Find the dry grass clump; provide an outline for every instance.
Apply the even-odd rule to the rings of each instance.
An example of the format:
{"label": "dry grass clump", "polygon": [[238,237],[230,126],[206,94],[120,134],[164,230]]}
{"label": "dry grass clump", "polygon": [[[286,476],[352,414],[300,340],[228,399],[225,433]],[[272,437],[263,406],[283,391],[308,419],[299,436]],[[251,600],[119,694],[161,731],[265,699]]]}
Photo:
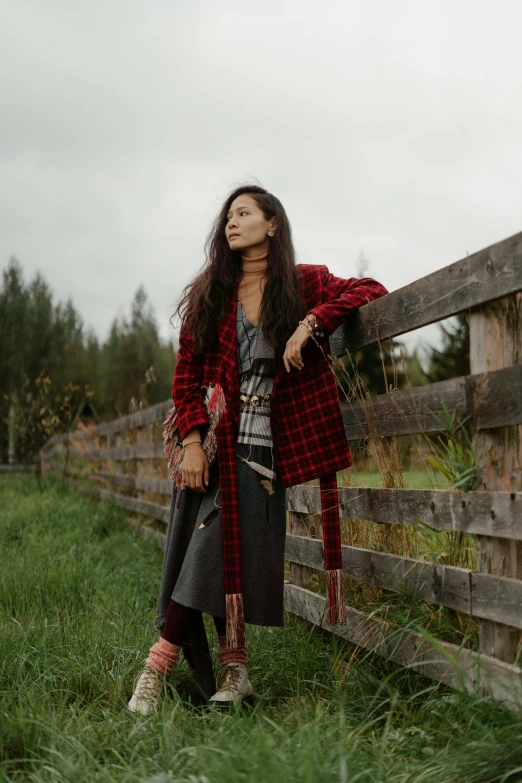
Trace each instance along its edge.
{"label": "dry grass clump", "polygon": [[[476,460],[463,423],[458,420],[458,411],[448,412],[441,422],[441,433],[436,439],[422,432],[422,416],[413,395],[405,397],[404,391],[411,390],[404,353],[400,347],[398,360],[393,349],[385,351],[379,342],[385,388],[394,404],[394,420],[415,425],[404,429],[417,429],[419,434],[402,436],[383,436],[379,409],[349,352],[342,358],[328,357],[344,403],[350,407],[356,421],[367,437],[353,445],[354,466],[340,473],[339,485],[354,487],[377,487],[393,489],[416,488],[438,489],[443,488],[474,489]],[[473,569],[476,561],[475,537],[470,534],[441,531],[405,525],[396,525],[343,517],[341,521],[342,544],[353,547]],[[443,638],[461,641],[465,638],[472,643],[476,634],[476,623],[472,618],[445,608],[421,602],[404,592],[395,594],[373,586],[346,579],[346,601],[353,607],[381,613],[409,623],[414,619]],[[321,577],[309,576],[308,585],[310,589],[321,590]],[[389,357],[390,367],[385,365],[384,355]],[[404,388],[398,396],[399,380]],[[401,399],[407,409],[401,409]]]}

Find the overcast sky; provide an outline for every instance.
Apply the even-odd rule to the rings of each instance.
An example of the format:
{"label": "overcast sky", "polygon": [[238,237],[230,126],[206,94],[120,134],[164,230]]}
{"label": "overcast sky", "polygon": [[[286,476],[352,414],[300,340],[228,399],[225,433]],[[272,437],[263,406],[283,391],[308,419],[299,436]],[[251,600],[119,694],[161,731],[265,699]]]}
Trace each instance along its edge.
{"label": "overcast sky", "polygon": [[173,303],[203,262],[203,244],[210,225],[228,191],[239,183],[257,181],[278,196],[289,214],[300,263],[325,263],[336,276],[353,277],[361,250],[371,262],[369,274],[394,290],[522,229],[522,2],[518,0],[305,0],[242,2],[225,0],[0,0],[0,268],[16,254],[29,278],[40,269],[59,300],[71,296],[87,323],[104,340],[113,317],[125,313],[138,286],[143,284],[155,308],[163,337],[174,336],[168,323]]}

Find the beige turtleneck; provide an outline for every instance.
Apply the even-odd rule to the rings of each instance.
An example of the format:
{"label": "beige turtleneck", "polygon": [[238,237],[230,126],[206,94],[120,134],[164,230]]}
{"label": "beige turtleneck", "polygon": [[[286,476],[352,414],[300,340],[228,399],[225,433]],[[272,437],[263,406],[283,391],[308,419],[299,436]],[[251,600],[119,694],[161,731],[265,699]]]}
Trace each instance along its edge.
{"label": "beige turtleneck", "polygon": [[243,306],[243,308],[248,319],[253,325],[257,325],[259,318],[261,302],[266,281],[267,257],[267,251],[265,253],[254,258],[249,258],[242,255],[242,277],[239,285],[238,294]]}

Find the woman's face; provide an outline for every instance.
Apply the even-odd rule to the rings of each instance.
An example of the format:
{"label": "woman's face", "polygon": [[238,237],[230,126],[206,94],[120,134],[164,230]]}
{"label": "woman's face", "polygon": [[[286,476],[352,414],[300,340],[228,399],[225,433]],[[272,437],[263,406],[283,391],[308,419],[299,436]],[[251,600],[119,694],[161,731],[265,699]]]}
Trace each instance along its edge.
{"label": "woman's face", "polygon": [[275,228],[275,218],[267,220],[254,198],[248,194],[244,194],[237,197],[232,203],[229,210],[225,227],[225,232],[227,240],[231,249],[243,251],[250,247],[268,243],[267,232],[269,228]]}

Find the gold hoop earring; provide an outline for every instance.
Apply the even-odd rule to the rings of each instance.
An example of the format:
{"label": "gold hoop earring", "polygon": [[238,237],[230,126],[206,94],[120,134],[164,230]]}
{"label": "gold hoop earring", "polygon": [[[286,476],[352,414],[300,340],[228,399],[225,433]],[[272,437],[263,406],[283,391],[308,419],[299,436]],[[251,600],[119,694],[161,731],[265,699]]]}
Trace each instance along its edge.
{"label": "gold hoop earring", "polygon": [[268,233],[268,236],[273,237],[275,232],[274,229],[269,229],[267,233]]}

